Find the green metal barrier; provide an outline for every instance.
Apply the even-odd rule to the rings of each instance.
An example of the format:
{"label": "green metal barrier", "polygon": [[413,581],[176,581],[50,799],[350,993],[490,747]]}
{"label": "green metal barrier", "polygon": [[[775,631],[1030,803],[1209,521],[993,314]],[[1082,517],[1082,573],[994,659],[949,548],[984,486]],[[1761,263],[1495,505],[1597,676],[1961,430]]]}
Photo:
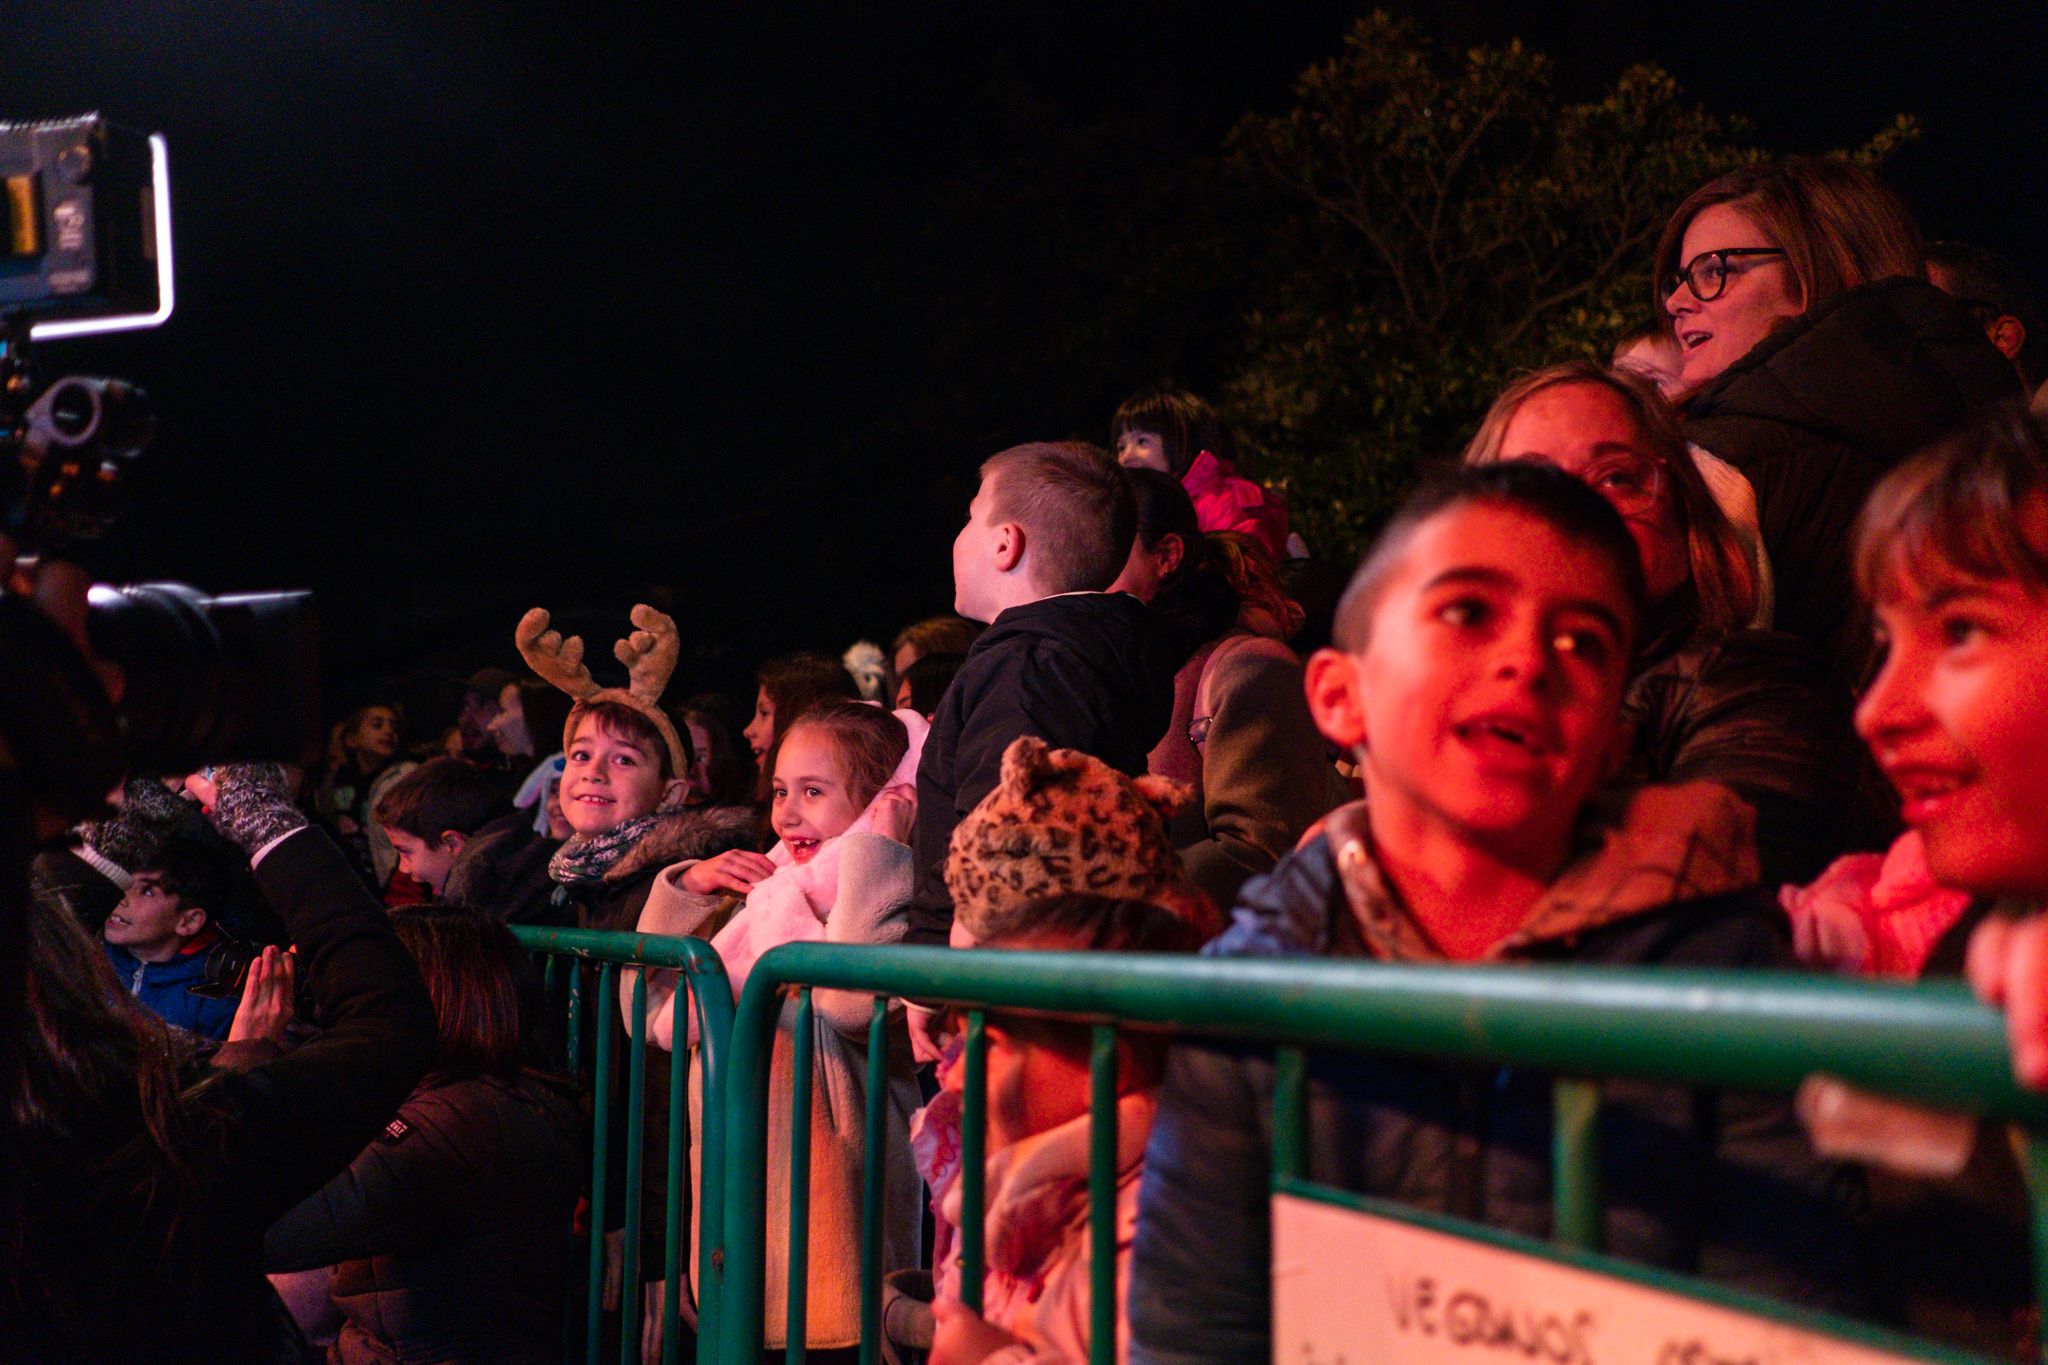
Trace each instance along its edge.
{"label": "green metal barrier", "polygon": [[[698,1136],[703,1174],[699,1222],[699,1342],[716,1342],[721,1286],[723,1125],[709,1118],[721,1112],[726,1050],[735,1010],[723,964],[707,942],[697,939],[531,926],[512,926],[522,947],[544,958],[543,986],[551,1001],[567,993],[567,1057],[592,1088],[591,1240],[586,1275],[586,1305],[580,1356],[585,1365],[599,1365],[603,1336],[602,1290],[616,1040],[625,1027],[617,1007],[620,968],[655,967],[679,971],[678,987],[688,986],[698,1026],[706,1130]],[[623,1269],[619,1323],[621,1365],[638,1365],[640,1352],[640,1244],[644,1146],[647,1004],[645,975],[635,973],[626,1067]],[[686,1147],[690,1049],[678,1046],[671,1054],[664,1278],[663,1361],[671,1365],[680,1358],[680,1296],[686,1257],[681,1213],[690,1175]],[[700,1344],[699,1358],[712,1358]]]}
{"label": "green metal barrier", "polygon": [[[725,1096],[726,1262],[718,1361],[750,1365],[762,1358],[768,1079],[784,990],[816,987],[877,993],[869,1058],[882,1050],[883,997],[900,996],[968,1008],[962,1148],[962,1299],[979,1307],[982,1275],[982,1139],[985,1116],[984,1009],[1065,1015],[1095,1024],[1090,1162],[1093,1360],[1113,1358],[1115,1027],[1140,1026],[1264,1041],[1276,1045],[1274,1189],[1304,1188],[1306,1047],[1356,1048],[1452,1061],[1539,1067],[1556,1073],[1556,1231],[1564,1255],[1595,1249],[1601,1217],[1594,1136],[1599,1090],[1584,1077],[1630,1077],[1703,1087],[1790,1091],[1816,1072],[1902,1099],[2017,1122],[2027,1130],[2024,1166],[2032,1199],[2037,1304],[2048,1300],[2048,1098],[2015,1088],[2001,1020],[1956,985],[1897,986],[1786,974],[1571,968],[1421,967],[1354,962],[786,944],[754,965],[735,1018]],[[881,1161],[868,1162],[863,1206],[870,1218],[861,1269],[863,1363],[877,1359],[880,1279],[873,1214],[881,1207]],[[802,1361],[802,1304],[791,1303],[789,1361]],[[1789,1315],[1853,1335],[1861,1330],[1813,1315]],[[804,1189],[801,1147],[793,1142],[795,1189]],[[799,1066],[796,1096],[808,1097],[809,1077]],[[1928,1347],[1927,1358],[1956,1359],[1956,1353]],[[804,1279],[792,1274],[793,1298],[801,1299]]]}

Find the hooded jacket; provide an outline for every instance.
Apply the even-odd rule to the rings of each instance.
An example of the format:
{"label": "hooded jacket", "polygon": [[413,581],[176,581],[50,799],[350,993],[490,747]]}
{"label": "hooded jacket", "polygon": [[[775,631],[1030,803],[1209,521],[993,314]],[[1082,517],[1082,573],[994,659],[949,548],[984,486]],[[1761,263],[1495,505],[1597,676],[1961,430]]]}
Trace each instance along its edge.
{"label": "hooded jacket", "polygon": [[1892,466],[1965,420],[1972,409],[2019,394],[2015,373],[1964,308],[1924,280],[1894,278],[1847,290],[1776,330],[1685,402],[1686,438],[1735,467],[1755,491],[1763,540],[1775,577],[1778,628],[1814,641],[1827,652],[1841,679],[1852,687],[1860,681],[1870,650],[1866,619],[1857,604],[1851,569],[1855,523],[1870,489]]}
{"label": "hooded jacket", "polygon": [[[1784,1097],[1692,1092],[1670,1085],[1611,1080],[1600,1087],[1604,1244],[1609,1253],[1831,1309],[1844,1303],[1850,1247],[1839,1169],[1812,1156]],[[1187,1039],[1174,1047],[1146,1160],[1129,1304],[1133,1362],[1237,1362],[1270,1356],[1272,1050],[1257,1047]],[[1756,870],[1747,808],[1714,783],[1642,788],[1611,827],[1588,823],[1588,846],[1487,961],[1721,968],[1777,968],[1792,964],[1784,917],[1753,886]],[[1514,1068],[1479,1068],[1332,1051],[1310,1057],[1306,1169],[1311,1180],[1545,1239],[1552,1234],[1550,1078]],[[1367,956],[1396,961],[1435,961],[1437,953],[1379,874],[1358,803],[1333,815],[1330,830],[1245,887],[1233,926],[1204,950],[1218,956]]]}
{"label": "hooded jacket", "polygon": [[953,914],[943,875],[953,828],[997,785],[1005,749],[1022,735],[1041,737],[1050,747],[1078,749],[1133,777],[1146,772],[1148,754],[1165,730],[1173,705],[1173,674],[1158,665],[1152,612],[1135,598],[1123,593],[1069,593],[1006,609],[977,640],[935,714],[917,774],[918,804],[913,844],[916,876],[909,935],[912,942],[945,942]]}
{"label": "hooded jacket", "polygon": [[574,917],[554,899],[555,884],[549,876],[549,861],[562,842],[535,831],[531,817],[525,811],[514,811],[484,824],[469,836],[451,864],[443,895],[449,900],[473,906],[513,924],[572,925]]}

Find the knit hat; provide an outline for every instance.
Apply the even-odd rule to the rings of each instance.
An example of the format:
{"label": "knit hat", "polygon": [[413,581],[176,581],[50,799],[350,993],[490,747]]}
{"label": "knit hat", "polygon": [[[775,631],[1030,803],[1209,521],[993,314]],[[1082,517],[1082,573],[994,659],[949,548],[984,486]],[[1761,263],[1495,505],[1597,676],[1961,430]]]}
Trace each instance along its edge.
{"label": "knit hat", "polygon": [[1061,893],[1080,892],[1153,902],[1186,918],[1206,932],[1216,927],[1217,917],[1207,898],[1189,881],[1168,833],[1168,820],[1193,797],[1188,785],[1158,776],[1129,777],[1079,750],[1051,749],[1041,738],[1026,736],[1013,741],[1004,754],[997,786],[954,828],[944,875],[957,922],[979,942],[1011,936],[1029,927],[1029,916],[1018,913],[1031,901]]}
{"label": "knit hat", "polygon": [[679,639],[673,619],[645,604],[638,604],[629,616],[636,629],[614,646],[614,656],[628,668],[628,688],[600,688],[583,662],[584,646],[580,636],[566,638],[549,628],[549,613],[538,606],[525,613],[515,631],[515,641],[523,658],[542,679],[576,700],[563,730],[563,749],[568,749],[584,712],[593,703],[610,702],[622,705],[643,716],[663,739],[669,756],[671,774],[681,777],[690,771],[686,752],[672,722],[658,704],[679,657]]}

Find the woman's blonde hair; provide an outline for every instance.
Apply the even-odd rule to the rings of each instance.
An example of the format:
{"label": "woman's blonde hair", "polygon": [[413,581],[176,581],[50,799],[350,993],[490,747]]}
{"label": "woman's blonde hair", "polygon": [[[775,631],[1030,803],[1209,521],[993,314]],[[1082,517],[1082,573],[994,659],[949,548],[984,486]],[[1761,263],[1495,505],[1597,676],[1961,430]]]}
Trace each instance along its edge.
{"label": "woman's blonde hair", "polygon": [[1681,262],[1678,256],[1687,227],[1701,211],[1722,203],[1742,212],[1783,252],[1797,282],[1802,313],[1849,289],[1878,280],[1902,276],[1925,279],[1925,240],[1900,197],[1869,169],[1838,157],[1796,157],[1739,168],[1703,185],[1684,200],[1666,224],[1656,250],[1651,285],[1654,305],[1661,316]]}
{"label": "woman's blonde hair", "polygon": [[1591,385],[1607,389],[1625,406],[1643,440],[1644,453],[1659,463],[1674,494],[1672,503],[1686,539],[1691,578],[1698,603],[1698,626],[1719,634],[1749,626],[1755,615],[1758,598],[1757,573],[1739,533],[1713,498],[1690,455],[1674,411],[1645,379],[1592,360],[1575,360],[1535,371],[1511,383],[1494,401],[1465,450],[1462,462],[1474,465],[1502,462],[1505,429],[1520,406],[1538,393],[1568,385]]}

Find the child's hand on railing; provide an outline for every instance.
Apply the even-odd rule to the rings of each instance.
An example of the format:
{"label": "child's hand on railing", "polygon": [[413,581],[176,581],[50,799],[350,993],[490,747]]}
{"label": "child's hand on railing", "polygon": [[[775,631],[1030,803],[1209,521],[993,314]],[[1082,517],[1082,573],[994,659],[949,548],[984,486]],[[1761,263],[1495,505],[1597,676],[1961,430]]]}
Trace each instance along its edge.
{"label": "child's hand on railing", "polygon": [[929,1365],[977,1365],[992,1354],[1007,1347],[1019,1344],[1020,1339],[988,1323],[981,1315],[957,1300],[942,1298],[932,1303],[935,1326],[932,1350],[928,1358]]}
{"label": "child's hand on railing", "polygon": [[764,855],[745,850],[733,849],[697,863],[684,871],[680,879],[684,890],[696,895],[710,895],[729,890],[743,896],[776,871],[775,865]]}
{"label": "child's hand on railing", "polygon": [[1985,1002],[2005,1009],[2015,1076],[2022,1085],[2035,1089],[2048,1089],[2048,915],[2036,914],[2021,920],[1989,917],[1971,934],[1965,967],[1972,986]]}

